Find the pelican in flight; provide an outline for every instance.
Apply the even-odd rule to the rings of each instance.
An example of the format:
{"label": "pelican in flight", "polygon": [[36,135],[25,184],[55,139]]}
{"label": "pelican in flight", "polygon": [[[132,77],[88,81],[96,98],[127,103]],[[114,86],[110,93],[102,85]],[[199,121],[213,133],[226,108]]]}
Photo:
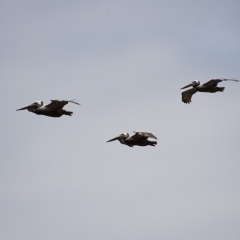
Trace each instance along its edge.
{"label": "pelican in flight", "polygon": [[233,81],[240,82],[234,78],[235,79],[217,78],[216,79],[212,79],[209,81],[205,83],[202,84],[201,85],[199,80],[195,80],[191,83],[180,89],[186,89],[184,88],[192,87],[192,88],[186,91],[182,92],[182,101],[187,104],[191,102],[192,95],[196,93],[197,91],[200,92],[210,92],[208,93],[223,92],[225,88],[226,87],[217,87],[218,83],[224,81]]}
{"label": "pelican in flight", "polygon": [[141,146],[145,146],[150,145],[150,146],[154,146],[158,143],[155,141],[149,141],[148,138],[152,138],[157,140],[157,136],[156,138],[152,133],[136,131],[132,131],[135,133],[133,136],[129,136],[129,134],[127,133],[123,133],[116,137],[112,139],[107,141],[108,142],[114,141],[117,140],[122,144],[124,144],[130,147],[132,147],[135,145]]}
{"label": "pelican in flight", "polygon": [[25,107],[18,109],[17,110],[17,111],[26,109],[31,112],[39,115],[43,115],[51,117],[61,117],[62,115],[66,115],[70,116],[74,113],[63,109],[64,106],[70,102],[79,105],[81,105],[73,100],[51,100],[51,103],[45,105],[44,106],[43,101],[37,101]]}

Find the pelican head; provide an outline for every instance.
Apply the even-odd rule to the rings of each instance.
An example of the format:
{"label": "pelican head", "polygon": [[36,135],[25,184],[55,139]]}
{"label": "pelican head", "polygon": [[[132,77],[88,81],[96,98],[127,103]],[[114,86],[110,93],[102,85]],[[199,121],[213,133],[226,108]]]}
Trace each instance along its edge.
{"label": "pelican head", "polygon": [[193,88],[199,85],[200,85],[200,81],[198,80],[194,80],[194,81],[187,85],[181,88],[182,89],[184,89],[192,86]]}
{"label": "pelican head", "polygon": [[114,141],[117,140],[125,139],[129,137],[129,134],[124,132],[125,133],[123,133],[116,137],[107,141],[108,142]]}
{"label": "pelican head", "polygon": [[25,107],[18,109],[17,110],[17,111],[22,110],[28,109],[26,110],[36,109],[42,106],[43,106],[43,101],[35,101],[35,102]]}

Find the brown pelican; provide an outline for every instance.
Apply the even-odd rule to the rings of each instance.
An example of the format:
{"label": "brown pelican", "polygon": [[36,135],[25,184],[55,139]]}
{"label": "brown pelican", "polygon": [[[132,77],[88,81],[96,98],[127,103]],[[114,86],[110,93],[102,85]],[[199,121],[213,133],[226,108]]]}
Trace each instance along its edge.
{"label": "brown pelican", "polygon": [[29,111],[39,115],[43,115],[51,117],[61,117],[62,115],[66,115],[70,116],[74,113],[73,112],[67,111],[62,108],[69,102],[74,103],[78,105],[81,105],[73,100],[65,101],[67,100],[51,100],[51,103],[47,104],[48,105],[43,105],[43,101],[37,101],[25,107],[18,109],[17,110],[17,111],[26,109]]}
{"label": "brown pelican", "polygon": [[182,101],[187,104],[191,102],[192,95],[196,93],[197,91],[200,92],[205,92],[214,93],[220,91],[218,92],[223,92],[225,88],[226,87],[217,87],[218,83],[224,81],[234,81],[239,82],[239,80],[233,79],[219,78],[215,78],[217,79],[212,79],[209,81],[205,83],[202,84],[201,85],[199,80],[195,80],[191,83],[180,89],[184,89],[192,86],[192,88],[186,91],[182,92]]}
{"label": "brown pelican", "polygon": [[124,144],[130,147],[132,147],[135,145],[141,146],[145,146],[150,145],[150,146],[154,146],[158,143],[156,141],[152,141],[146,140],[149,138],[147,137],[157,139],[152,133],[142,132],[136,131],[132,131],[136,134],[134,135],[129,137],[129,134],[127,133],[123,133],[116,137],[112,139],[107,141],[107,142],[111,142],[112,141],[117,140],[122,144]]}

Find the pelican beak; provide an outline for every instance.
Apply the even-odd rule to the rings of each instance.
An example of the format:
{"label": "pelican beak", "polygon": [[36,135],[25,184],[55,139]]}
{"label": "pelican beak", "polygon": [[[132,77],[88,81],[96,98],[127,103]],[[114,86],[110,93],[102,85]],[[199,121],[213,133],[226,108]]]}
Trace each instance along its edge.
{"label": "pelican beak", "polygon": [[119,135],[118,137],[116,137],[105,142],[109,142],[114,141],[119,139]]}
{"label": "pelican beak", "polygon": [[34,104],[31,104],[27,106],[16,110],[16,111],[23,110],[31,108],[35,106]]}
{"label": "pelican beak", "polygon": [[183,89],[193,86],[193,83],[191,83],[181,88],[182,89]]}
{"label": "pelican beak", "polygon": [[24,110],[29,108],[29,106],[28,106],[15,110],[17,111]]}

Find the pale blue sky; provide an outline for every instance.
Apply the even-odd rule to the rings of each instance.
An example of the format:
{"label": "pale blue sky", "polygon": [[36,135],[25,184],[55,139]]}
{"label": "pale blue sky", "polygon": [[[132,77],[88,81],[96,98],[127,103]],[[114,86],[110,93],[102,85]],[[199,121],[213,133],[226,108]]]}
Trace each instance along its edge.
{"label": "pale blue sky", "polygon": [[[51,1],[2,1],[0,3],[0,47],[2,112],[1,117],[0,208],[0,238],[6,240],[63,240],[67,239],[102,240],[193,240],[240,240],[240,192],[239,183],[240,155],[239,151],[240,133],[239,122],[240,83],[224,82],[218,85],[226,87],[225,92],[213,94],[198,93],[194,95],[190,106],[181,102],[181,88],[196,78],[202,82],[218,77],[240,78],[240,60],[239,1],[176,1]],[[52,98],[65,99],[77,99],[82,105],[68,104],[65,108],[74,112],[72,117],[64,116],[58,119],[35,115],[26,111],[18,112],[14,111],[39,99],[47,103]],[[132,133],[133,129],[151,132],[159,138],[157,147],[138,147],[130,148],[117,142],[105,143],[122,132]]]}

